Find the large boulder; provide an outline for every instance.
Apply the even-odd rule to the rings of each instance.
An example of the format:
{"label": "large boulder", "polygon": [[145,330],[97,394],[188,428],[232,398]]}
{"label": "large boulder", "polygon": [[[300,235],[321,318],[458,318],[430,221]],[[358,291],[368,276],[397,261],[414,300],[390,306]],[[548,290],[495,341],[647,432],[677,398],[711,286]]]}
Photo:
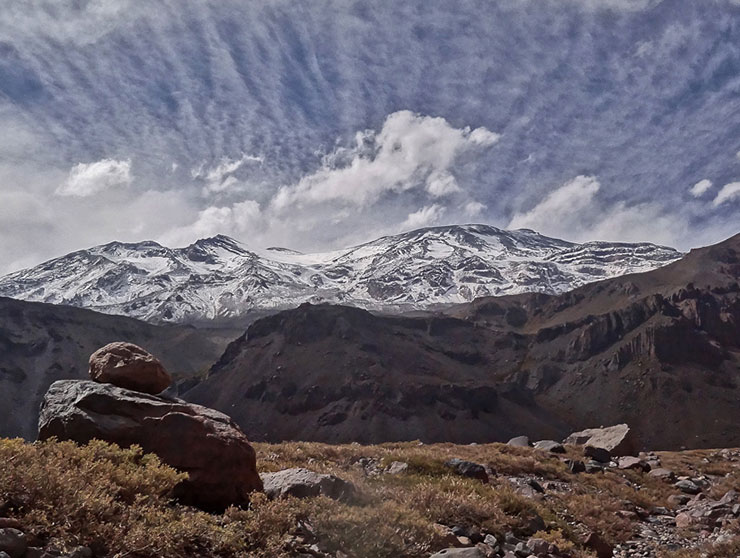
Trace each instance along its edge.
{"label": "large boulder", "polygon": [[227,415],[211,409],[172,398],[154,396],[91,381],[63,380],[52,383],[44,398],[39,418],[39,439],[57,438],[83,444],[93,439],[99,439],[126,447],[137,443],[145,451],[158,455],[163,462],[180,471],[188,473],[189,478],[176,487],[175,495],[184,503],[195,505],[203,509],[217,511],[231,505],[248,504],[250,492],[262,489],[262,483],[257,472],[255,451],[239,428]]}
{"label": "large boulder", "polygon": [[564,440],[564,444],[581,445],[587,445],[596,448],[602,448],[610,452],[611,456],[620,456],[635,455],[639,448],[633,432],[627,424],[620,424],[614,426],[588,429],[573,433]]}
{"label": "large boulder", "polygon": [[123,388],[150,394],[158,394],[165,390],[171,383],[172,379],[170,375],[158,359],[142,348],[134,344],[122,342],[115,342],[100,348],[91,355],[89,361],[89,374],[94,381],[102,383],[109,383]]}

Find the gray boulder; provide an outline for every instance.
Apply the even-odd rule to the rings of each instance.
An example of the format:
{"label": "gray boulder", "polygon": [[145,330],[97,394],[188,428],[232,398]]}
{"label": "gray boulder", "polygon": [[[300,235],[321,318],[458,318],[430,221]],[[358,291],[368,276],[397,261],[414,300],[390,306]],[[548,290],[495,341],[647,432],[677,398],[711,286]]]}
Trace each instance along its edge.
{"label": "gray boulder", "polygon": [[39,419],[39,440],[55,437],[60,440],[70,440],[83,444],[93,439],[99,439],[125,447],[137,444],[146,452],[156,454],[165,463],[180,471],[188,473],[189,478],[176,487],[175,496],[185,503],[192,504],[207,510],[220,510],[232,505],[248,504],[250,492],[263,489],[256,467],[256,455],[246,436],[227,415],[214,410],[177,399],[151,395],[90,381],[63,380],[52,383],[44,398]]}
{"label": "gray boulder", "polygon": [[508,446],[517,447],[530,447],[531,445],[528,436],[518,436],[509,440],[507,443]]}
{"label": "gray boulder", "polygon": [[620,424],[614,426],[588,429],[573,433],[564,440],[564,444],[579,445],[586,445],[598,448],[602,448],[610,452],[611,456],[622,456],[635,455],[639,448],[634,434],[627,424]]}
{"label": "gray boulder", "polygon": [[266,495],[272,499],[281,498],[289,496],[300,498],[316,497],[322,495],[339,501],[351,501],[355,495],[355,489],[353,484],[333,475],[319,473],[303,468],[293,468],[271,473],[264,473],[260,475]]}

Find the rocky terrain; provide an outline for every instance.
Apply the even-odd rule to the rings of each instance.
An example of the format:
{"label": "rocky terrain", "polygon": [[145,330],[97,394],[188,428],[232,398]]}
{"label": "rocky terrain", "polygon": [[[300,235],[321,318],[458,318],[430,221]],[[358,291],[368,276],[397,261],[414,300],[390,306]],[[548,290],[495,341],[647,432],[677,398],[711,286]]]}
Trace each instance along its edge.
{"label": "rocky terrain", "polygon": [[360,309],[325,305],[306,305],[256,321],[241,338],[231,344],[205,380],[187,392],[186,397],[229,413],[254,439],[272,441],[288,439],[372,443],[395,440],[450,441],[459,443],[503,441],[521,432],[533,437],[562,439],[569,431],[601,424],[627,422],[634,428],[644,449],[668,449],[740,445],[740,328],[740,239],[740,234],[716,246],[695,250],[681,260],[651,272],[626,275],[583,286],[561,295],[529,294],[481,299],[440,312],[404,316],[376,315]]}
{"label": "rocky terrain", "polygon": [[[598,462],[587,456],[584,446],[559,446],[564,453],[502,444],[472,445],[401,443],[373,446],[306,443],[253,444],[266,493],[253,492],[249,509],[231,509],[222,514],[206,514],[168,500],[181,476],[134,451],[117,449],[98,442],[79,447],[68,443],[45,442],[34,445],[0,439],[0,457],[6,465],[0,469],[0,550],[15,558],[201,557],[313,558],[736,558],[740,549],[740,449],[648,453]],[[84,473],[88,482],[73,487],[68,478]],[[586,461],[587,471],[571,466]]]}
{"label": "rocky terrain", "polygon": [[535,292],[557,294],[603,278],[653,269],[676,260],[682,255],[673,249],[646,243],[637,244],[597,242],[578,244],[543,236],[531,230],[507,231],[484,225],[465,225],[421,229],[400,235],[384,237],[362,245],[330,253],[302,254],[279,247],[257,252],[224,235],[201,240],[183,249],[170,249],[154,242],[114,243],[75,252],[31,268],[0,278],[0,295],[25,300],[69,305],[156,322],[190,323],[224,321],[257,316],[309,302],[343,303],[372,310],[408,311],[470,301],[482,296]]}
{"label": "rocky terrain", "polygon": [[110,342],[125,339],[148,347],[158,355],[177,380],[204,373],[221,354],[228,342],[239,334],[231,330],[202,329],[186,326],[156,326],[125,317],[110,316],[76,308],[25,302],[0,297],[0,436],[21,436],[31,440],[35,437],[39,406],[47,389],[55,380],[87,378],[89,356],[96,349]]}
{"label": "rocky terrain", "polygon": [[627,423],[572,432],[562,441],[517,435],[504,444],[426,444],[421,441],[370,446],[309,443],[253,444],[229,416],[210,408],[186,402],[167,393],[173,377],[158,357],[129,342],[110,342],[89,356],[88,379],[54,381],[45,394],[39,415],[37,444],[0,438],[0,558],[242,557],[361,558],[616,558],[735,558],[740,550],[740,449],[669,452],[641,451],[640,434]]}

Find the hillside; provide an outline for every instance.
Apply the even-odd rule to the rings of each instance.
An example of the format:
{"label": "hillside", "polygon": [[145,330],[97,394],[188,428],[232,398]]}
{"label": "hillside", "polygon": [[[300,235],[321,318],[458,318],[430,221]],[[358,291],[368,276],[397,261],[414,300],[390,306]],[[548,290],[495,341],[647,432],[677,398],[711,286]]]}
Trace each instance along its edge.
{"label": "hillside", "polygon": [[412,316],[374,315],[359,309],[325,305],[306,305],[254,322],[243,337],[232,343],[206,379],[187,393],[187,398],[229,412],[254,439],[271,441],[285,439],[374,442],[398,440],[469,442],[503,441],[516,434],[555,438],[584,427],[627,422],[637,431],[644,446],[659,449],[740,445],[737,423],[740,419],[740,234],[716,246],[695,250],[678,262],[650,272],[623,276],[584,286],[562,295],[531,294],[483,299],[438,313]]}
{"label": "hillside", "polygon": [[129,318],[105,315],[81,309],[0,298],[0,410],[0,436],[21,436],[31,440],[36,438],[39,405],[49,385],[59,379],[87,378],[89,355],[100,347],[112,341],[126,340],[146,347],[159,356],[167,368],[179,379],[204,373],[223,351],[228,342],[237,335],[232,330],[202,329],[186,326],[156,326]]}

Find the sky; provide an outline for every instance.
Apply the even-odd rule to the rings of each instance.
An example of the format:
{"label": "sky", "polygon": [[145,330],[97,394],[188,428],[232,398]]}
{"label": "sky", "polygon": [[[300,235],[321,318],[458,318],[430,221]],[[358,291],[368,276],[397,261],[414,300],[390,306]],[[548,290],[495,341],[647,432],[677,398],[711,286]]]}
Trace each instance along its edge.
{"label": "sky", "polygon": [[307,252],[340,248],[409,229],[451,223],[485,223],[504,228],[529,228],[572,241],[603,240],[648,241],[686,249],[716,242],[740,231],[740,0],[377,0],[372,2],[343,0],[148,0],[3,0],[0,25],[0,272],[10,272],[77,249],[112,241],[155,240],[174,247],[217,234],[230,235],[255,248],[279,245]]}

